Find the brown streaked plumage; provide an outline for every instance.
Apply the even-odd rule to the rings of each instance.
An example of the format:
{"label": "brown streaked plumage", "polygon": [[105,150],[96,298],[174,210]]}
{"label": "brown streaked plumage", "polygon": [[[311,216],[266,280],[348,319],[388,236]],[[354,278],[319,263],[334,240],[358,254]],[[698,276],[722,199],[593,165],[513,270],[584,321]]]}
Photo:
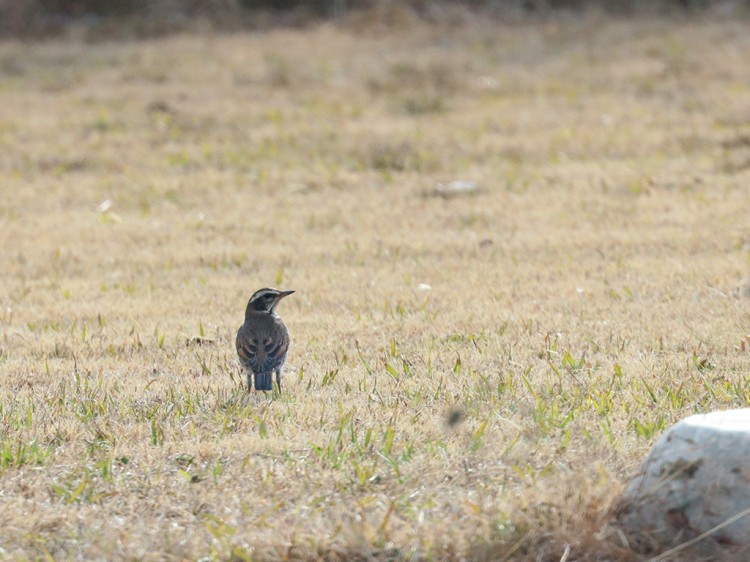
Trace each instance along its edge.
{"label": "brown streaked plumage", "polygon": [[272,376],[275,371],[278,389],[281,389],[281,373],[289,347],[289,336],[286,328],[274,309],[281,300],[295,291],[281,291],[269,288],[264,288],[255,292],[248,301],[244,322],[237,333],[236,346],[240,362],[246,374],[248,390],[253,387],[252,374],[254,378],[254,386],[256,390],[272,390]]}

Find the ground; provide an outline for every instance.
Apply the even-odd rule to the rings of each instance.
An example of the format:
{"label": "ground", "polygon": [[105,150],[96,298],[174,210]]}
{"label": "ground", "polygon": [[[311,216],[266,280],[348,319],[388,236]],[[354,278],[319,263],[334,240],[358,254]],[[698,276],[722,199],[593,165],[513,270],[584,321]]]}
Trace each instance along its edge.
{"label": "ground", "polygon": [[[73,38],[0,45],[0,270],[0,545],[8,558],[308,560],[381,559],[410,560],[639,560],[646,557],[613,526],[611,506],[662,430],[688,414],[748,405],[750,200],[750,73],[747,25],[718,19],[618,20],[593,15],[534,21],[389,22],[380,28],[349,23],[261,33],[197,32],[154,40],[87,43]],[[233,342],[249,296],[264,285],[297,291],[278,308],[293,338],[280,394],[246,393]]]}

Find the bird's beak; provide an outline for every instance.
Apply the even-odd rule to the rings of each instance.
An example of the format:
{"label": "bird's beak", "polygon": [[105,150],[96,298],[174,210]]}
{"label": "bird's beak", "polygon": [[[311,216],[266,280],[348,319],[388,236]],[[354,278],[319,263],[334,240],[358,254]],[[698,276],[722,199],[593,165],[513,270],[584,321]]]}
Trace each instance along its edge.
{"label": "bird's beak", "polygon": [[296,291],[292,290],[288,290],[290,291],[284,291],[280,292],[278,296],[278,300],[282,300],[281,299],[294,293]]}

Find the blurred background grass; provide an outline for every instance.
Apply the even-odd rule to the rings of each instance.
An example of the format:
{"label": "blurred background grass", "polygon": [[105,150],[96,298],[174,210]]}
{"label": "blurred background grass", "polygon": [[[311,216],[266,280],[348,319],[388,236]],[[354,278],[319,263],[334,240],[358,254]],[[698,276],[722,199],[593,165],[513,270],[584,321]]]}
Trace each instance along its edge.
{"label": "blurred background grass", "polygon": [[646,12],[703,14],[709,12],[734,16],[745,13],[750,4],[747,0],[436,0],[193,0],[7,0],[0,3],[0,37],[48,37],[84,28],[88,40],[112,38],[113,34],[123,36],[153,36],[207,26],[220,30],[259,29],[276,26],[300,26],[327,19],[352,20],[371,25],[396,24],[410,18],[417,18],[429,21],[459,19],[476,15],[498,17],[548,16],[562,11],[574,14],[581,11],[597,10],[618,14]]}

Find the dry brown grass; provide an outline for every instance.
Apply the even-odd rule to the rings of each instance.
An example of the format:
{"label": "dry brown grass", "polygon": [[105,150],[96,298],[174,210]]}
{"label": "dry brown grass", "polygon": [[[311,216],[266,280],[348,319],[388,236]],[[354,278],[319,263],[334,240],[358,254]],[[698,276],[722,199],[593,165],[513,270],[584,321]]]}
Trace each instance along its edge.
{"label": "dry brown grass", "polygon": [[[689,413],[748,405],[748,305],[750,138],[750,38],[743,23],[586,20],[510,26],[484,23],[441,29],[417,25],[385,33],[360,33],[332,27],[254,35],[190,35],[149,42],[85,45],[70,41],[0,45],[1,288],[0,545],[11,558],[307,560],[560,560],[568,545],[570,560],[639,560],[609,525],[607,508],[662,429]],[[279,307],[293,338],[282,396],[250,395],[243,391],[232,340],[250,293],[267,284],[298,290]],[[455,180],[477,182],[473,195],[446,197],[435,186]]]}

